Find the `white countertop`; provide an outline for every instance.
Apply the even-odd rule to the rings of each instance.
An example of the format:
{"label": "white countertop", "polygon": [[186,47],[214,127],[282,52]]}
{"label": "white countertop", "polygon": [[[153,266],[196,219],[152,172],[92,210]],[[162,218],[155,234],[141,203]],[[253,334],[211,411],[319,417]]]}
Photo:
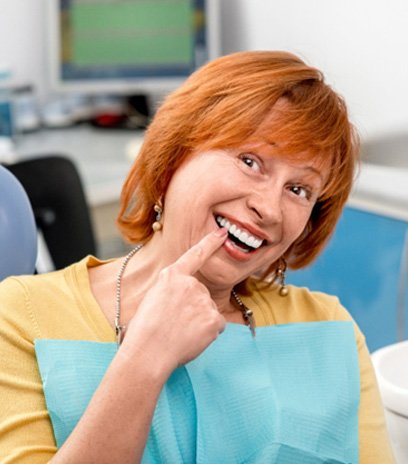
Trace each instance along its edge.
{"label": "white countertop", "polygon": [[75,162],[83,180],[87,199],[91,206],[112,202],[119,198],[122,185],[124,181],[132,163],[132,157],[128,151],[132,150],[137,152],[143,142],[143,132],[114,130],[103,130],[84,125],[69,128],[41,131],[29,134],[20,135],[16,140],[16,150],[18,159],[25,159],[37,156],[43,156],[53,154],[67,155]]}

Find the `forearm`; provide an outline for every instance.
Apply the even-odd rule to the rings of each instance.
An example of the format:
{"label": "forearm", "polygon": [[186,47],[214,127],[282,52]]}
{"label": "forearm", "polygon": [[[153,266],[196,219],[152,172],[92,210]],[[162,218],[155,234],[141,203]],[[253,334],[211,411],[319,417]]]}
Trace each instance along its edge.
{"label": "forearm", "polygon": [[123,464],[139,462],[142,457],[156,404],[162,387],[173,370],[197,357],[210,343],[214,341],[225,326],[225,319],[218,311],[206,287],[192,276],[225,240],[226,230],[207,235],[173,264],[160,272],[156,282],[148,291],[137,308],[137,312],[128,325],[124,341],[80,421],[55,457],[53,463],[99,464],[115,462]]}
{"label": "forearm", "polygon": [[140,462],[145,446],[149,431],[154,410],[161,390],[170,372],[150,357],[145,352],[140,352],[136,355],[129,353],[126,349],[119,351],[94,395],[85,412],[70,436],[52,460],[53,464],[74,462],[78,464],[95,463],[99,464],[117,462],[123,464]]}

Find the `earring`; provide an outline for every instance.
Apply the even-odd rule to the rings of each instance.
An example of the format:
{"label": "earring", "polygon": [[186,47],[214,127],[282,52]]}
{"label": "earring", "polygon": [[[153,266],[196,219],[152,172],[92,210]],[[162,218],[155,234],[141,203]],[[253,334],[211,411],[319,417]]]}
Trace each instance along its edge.
{"label": "earring", "polygon": [[289,291],[285,283],[285,274],[287,267],[286,259],[282,258],[279,260],[279,264],[276,273],[277,271],[277,280],[278,278],[280,284],[279,293],[280,296],[284,297],[288,295]]}
{"label": "earring", "polygon": [[156,213],[156,219],[154,223],[152,224],[152,228],[154,232],[160,231],[162,229],[162,225],[160,221],[162,216],[163,209],[162,205],[161,200],[157,200],[159,201],[155,203],[154,208],[153,208]]}

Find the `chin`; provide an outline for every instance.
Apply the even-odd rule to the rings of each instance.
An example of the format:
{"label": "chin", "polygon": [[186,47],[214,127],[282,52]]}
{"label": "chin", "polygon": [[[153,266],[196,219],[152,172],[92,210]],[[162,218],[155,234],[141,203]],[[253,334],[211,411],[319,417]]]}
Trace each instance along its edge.
{"label": "chin", "polygon": [[202,283],[208,287],[224,289],[223,288],[232,289],[236,284],[243,281],[251,274],[240,272],[234,267],[230,266],[221,260],[213,259],[211,261],[207,262],[199,272],[200,276],[197,276]]}

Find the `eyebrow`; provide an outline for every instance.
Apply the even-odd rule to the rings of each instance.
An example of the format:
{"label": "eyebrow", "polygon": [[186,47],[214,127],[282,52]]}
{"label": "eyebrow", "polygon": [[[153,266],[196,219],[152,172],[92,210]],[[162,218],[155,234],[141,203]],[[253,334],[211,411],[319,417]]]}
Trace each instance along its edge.
{"label": "eyebrow", "polygon": [[[324,175],[321,170],[320,170],[312,165],[296,165],[294,162],[294,166],[298,169],[302,171],[306,171],[311,173],[317,176],[322,182],[324,184],[326,180]],[[292,160],[295,161],[296,161],[296,159]]]}
{"label": "eyebrow", "polygon": [[[308,165],[301,168],[302,169],[310,170],[311,171],[317,175],[323,180],[324,180],[322,173],[318,169],[311,165]],[[279,148],[279,143],[276,142],[272,140],[265,140],[266,144],[269,145],[274,148],[274,149]]]}
{"label": "eyebrow", "polygon": [[[304,166],[298,168],[300,169],[310,171],[319,177],[323,184],[326,180],[325,177],[320,170],[311,165],[308,165]],[[279,148],[279,143],[276,142],[272,140],[265,138],[264,139],[264,143],[265,143],[274,149]],[[255,148],[257,146],[256,142],[255,144]],[[296,160],[295,156],[293,159]]]}
{"label": "eyebrow", "polygon": [[299,168],[302,169],[310,171],[317,175],[317,176],[321,178],[322,182],[324,180],[324,176],[323,176],[322,172],[313,166],[306,166]]}

